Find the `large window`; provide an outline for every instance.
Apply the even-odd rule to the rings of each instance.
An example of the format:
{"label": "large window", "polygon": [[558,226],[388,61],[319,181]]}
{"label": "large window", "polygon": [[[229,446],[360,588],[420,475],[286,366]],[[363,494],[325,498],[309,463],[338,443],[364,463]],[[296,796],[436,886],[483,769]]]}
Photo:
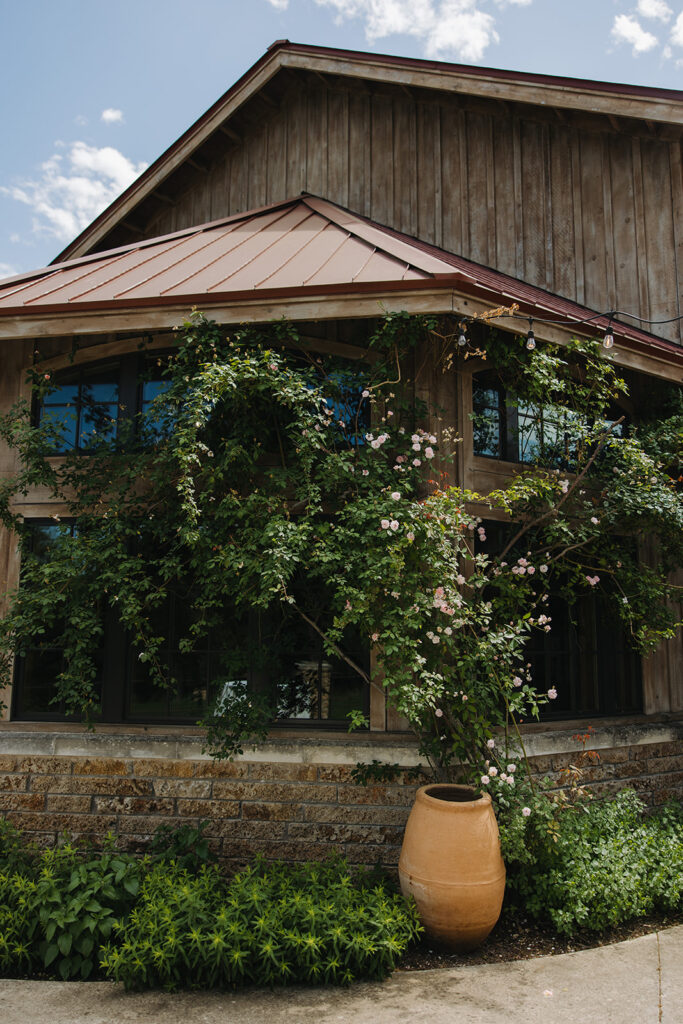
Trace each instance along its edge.
{"label": "large window", "polygon": [[[361,676],[341,658],[324,653],[321,635],[288,606],[278,605],[259,612],[224,608],[213,627],[186,652],[183,642],[190,634],[192,593],[178,585],[155,611],[152,625],[165,640],[156,658],[168,685],[157,684],[148,662],[141,661],[112,610],[105,612],[103,643],[97,657],[98,671],[97,688],[102,700],[102,721],[196,723],[219,698],[238,685],[269,698],[278,721],[292,725],[347,726],[347,713],[357,708],[367,710],[369,695]],[[64,664],[64,654],[57,641],[59,629],[50,630],[16,662],[12,715],[16,720],[65,720],[65,707],[53,701],[56,679]],[[72,533],[76,527],[37,519],[32,526],[32,549],[40,558],[62,531]],[[360,635],[347,636],[344,649],[365,672],[369,672],[369,645]],[[301,579],[297,587],[311,586]]]}
{"label": "large window", "polygon": [[[613,605],[605,593],[588,593],[569,603],[562,594],[562,581],[558,580],[548,602],[543,605],[543,613],[549,616],[552,624],[549,632],[534,630],[526,647],[525,658],[531,665],[530,672],[533,683],[540,693],[554,687],[558,697],[541,708],[541,718],[546,720],[590,716],[611,716],[635,714],[642,711],[642,682],[641,659],[629,643],[623,626]],[[510,525],[488,520],[485,524],[486,542],[476,544],[479,549],[491,553],[501,550],[509,536]],[[516,555],[511,552],[506,557],[511,561]]]}
{"label": "large window", "polygon": [[[486,372],[473,377],[473,455],[519,463],[536,463],[571,468],[577,438],[584,422],[583,418],[573,410],[557,405],[541,408],[514,396],[505,389],[494,374]],[[621,416],[621,410],[614,409],[614,420]],[[619,435],[624,428],[623,423],[616,428]]]}

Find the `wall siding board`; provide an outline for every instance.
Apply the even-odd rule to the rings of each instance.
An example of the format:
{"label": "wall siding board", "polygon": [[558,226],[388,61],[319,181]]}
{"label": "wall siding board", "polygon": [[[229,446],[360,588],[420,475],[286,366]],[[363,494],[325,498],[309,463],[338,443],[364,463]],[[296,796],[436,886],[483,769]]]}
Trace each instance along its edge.
{"label": "wall siding board", "polygon": [[245,147],[241,147],[233,152],[231,163],[230,178],[230,213],[244,212],[248,209],[247,194],[248,165],[247,160],[247,151]]}
{"label": "wall siding board", "polygon": [[397,97],[393,105],[393,159],[392,164],[394,180],[393,199],[393,215],[392,226],[412,236],[417,235],[417,133],[415,104],[407,97]]}
{"label": "wall siding board", "polygon": [[267,138],[265,129],[261,124],[255,132],[250,136],[248,143],[248,169],[247,196],[248,208],[251,209],[266,205],[266,169],[268,156],[267,151]]}
{"label": "wall siding board", "polygon": [[583,201],[582,213],[584,249],[585,301],[590,308],[603,312],[607,307],[606,242],[604,211],[603,176],[604,172],[602,140],[599,136],[584,134],[581,139],[581,185]]}
{"label": "wall siding board", "polygon": [[393,214],[394,201],[393,156],[393,108],[391,98],[383,94],[375,94],[371,100],[371,134],[370,138],[371,158],[371,217],[381,224],[390,225]]}
{"label": "wall siding board", "polygon": [[[646,246],[645,253],[641,254],[647,269],[647,286],[652,319],[668,319],[678,315],[677,278],[675,261],[672,257],[675,251],[672,192],[668,145],[658,141],[642,141],[641,146]],[[677,324],[659,324],[656,329],[659,335],[674,341],[678,333]]]}
{"label": "wall siding board", "polygon": [[553,282],[551,290],[560,294],[573,294],[576,289],[576,272],[575,268],[576,246],[573,204],[573,172],[570,139],[566,127],[559,126],[549,129],[550,184],[552,212]]}
{"label": "wall siding board", "polygon": [[522,201],[524,213],[524,274],[524,280],[545,285],[546,279],[546,212],[543,126],[529,122],[522,122],[520,140],[522,148]]}
{"label": "wall siding board", "polygon": [[286,193],[287,138],[285,119],[281,116],[276,116],[271,119],[267,129],[266,197],[266,203],[280,202]]}
{"label": "wall siding board", "polygon": [[610,178],[612,189],[612,216],[613,262],[615,278],[615,303],[625,310],[635,310],[639,309],[636,220],[634,194],[633,151],[630,139],[622,136],[615,136],[610,141]]}
{"label": "wall siding board", "polygon": [[326,90],[319,88],[307,91],[307,142],[306,189],[316,195],[325,196],[327,191],[327,95]]}
{"label": "wall siding board", "polygon": [[[417,234],[420,239],[436,244],[437,230],[437,211],[435,189],[435,155],[440,129],[438,108],[435,104],[420,102],[417,108],[417,203],[418,219]],[[438,234],[442,234],[440,224]]]}
{"label": "wall siding board", "polygon": [[495,220],[495,247],[492,251],[496,268],[512,276],[516,274],[515,192],[511,185],[514,180],[514,141],[512,124],[509,119],[496,118],[492,120],[492,142],[493,164],[490,178],[493,184],[493,207],[491,212]]}
{"label": "wall siding board", "polygon": [[[674,250],[675,277],[677,300],[677,316],[683,312],[681,305],[681,297],[683,293],[683,158],[681,143],[669,143],[671,183],[673,206]],[[679,344],[683,343],[683,322],[679,321],[674,327],[677,333],[673,336]]]}
{"label": "wall siding board", "polygon": [[463,253],[461,203],[463,187],[461,176],[461,160],[460,119],[456,106],[449,104],[442,109],[441,119],[442,191],[442,243],[445,248],[458,254]]}
{"label": "wall siding board", "polygon": [[[647,267],[643,257],[647,250],[644,209],[642,159],[640,139],[635,137],[632,141],[632,158],[636,236],[636,267],[638,278],[638,291],[639,299],[637,312],[644,318],[650,318],[650,304],[649,300]],[[648,329],[647,325],[641,322],[637,325]]]}
{"label": "wall siding board", "polygon": [[328,192],[327,198],[345,207],[349,207],[349,95],[345,92],[330,92],[328,99],[328,165],[327,170]]}
{"label": "wall siding board", "polygon": [[367,216],[370,210],[371,173],[370,121],[370,96],[364,93],[350,95],[349,111],[349,206],[354,212]]}
{"label": "wall siding board", "polygon": [[524,279],[524,230],[525,212],[523,206],[523,196],[522,177],[523,173],[522,154],[521,126],[519,118],[514,118],[513,123],[513,179],[515,222],[515,275]]}
{"label": "wall siding board", "polygon": [[468,184],[468,216],[470,231],[470,242],[468,256],[478,262],[489,266],[489,222],[492,217],[493,211],[489,209],[489,198],[488,183],[489,173],[492,169],[492,160],[487,143],[489,138],[488,119],[480,114],[467,113],[467,126],[466,140],[467,148]]}
{"label": "wall siding board", "polygon": [[306,175],[307,145],[305,96],[303,91],[296,91],[286,109],[287,130],[286,181],[286,194],[279,198],[284,199],[298,194],[305,189]]}

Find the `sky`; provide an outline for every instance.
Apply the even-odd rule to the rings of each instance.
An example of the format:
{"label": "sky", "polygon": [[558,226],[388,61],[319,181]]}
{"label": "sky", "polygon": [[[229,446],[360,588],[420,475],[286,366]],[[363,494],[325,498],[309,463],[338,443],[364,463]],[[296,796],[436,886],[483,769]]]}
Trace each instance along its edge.
{"label": "sky", "polygon": [[0,147],[0,278],[46,265],[253,64],[276,38],[293,42],[452,61],[465,64],[683,90],[683,0],[105,0],[0,0],[3,49],[0,73],[2,140]]}

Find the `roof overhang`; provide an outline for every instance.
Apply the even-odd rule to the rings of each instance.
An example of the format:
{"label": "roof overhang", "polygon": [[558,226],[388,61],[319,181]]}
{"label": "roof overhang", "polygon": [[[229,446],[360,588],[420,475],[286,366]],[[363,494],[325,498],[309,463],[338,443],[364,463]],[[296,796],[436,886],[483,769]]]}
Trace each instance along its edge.
{"label": "roof overhang", "polygon": [[600,313],[368,220],[327,201],[309,195],[130,246],[69,261],[0,282],[0,340],[168,331],[181,326],[195,307],[221,324],[265,323],[277,320],[308,321],[371,317],[402,310],[413,313],[451,314],[467,319],[487,315],[487,321],[512,334],[524,333],[526,325],[508,314],[513,304],[521,316],[533,318],[537,337],[562,344],[575,337],[596,337],[611,324],[616,342],[611,355],[618,363],[676,381],[683,381],[683,348]]}
{"label": "roof overhang", "polygon": [[280,39],[259,60],[127,189],[72,242],[60,253],[55,262],[80,256],[91,251],[144,199],[156,189],[214,133],[225,130],[231,118],[281,70],[305,71],[357,83],[384,84],[512,102],[640,120],[646,123],[683,126],[683,92],[525,73],[297,44]]}

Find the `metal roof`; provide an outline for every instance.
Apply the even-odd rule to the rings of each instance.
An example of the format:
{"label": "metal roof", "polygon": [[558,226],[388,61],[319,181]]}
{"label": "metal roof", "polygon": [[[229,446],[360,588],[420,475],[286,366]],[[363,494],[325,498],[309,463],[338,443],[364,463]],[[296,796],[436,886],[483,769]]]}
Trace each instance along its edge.
{"label": "metal roof", "polygon": [[[211,306],[261,298],[265,304],[301,295],[330,296],[377,292],[388,293],[440,289],[478,297],[496,307],[518,303],[522,313],[541,319],[554,317],[571,324],[593,319],[593,330],[584,328],[581,333],[597,333],[607,326],[608,318],[570,301],[366,219],[328,201],[306,194],[288,201],[129,246],[95,254],[0,281],[0,332],[4,319],[53,315],[152,308],[198,306],[210,314]],[[639,347],[661,348],[680,358],[681,348],[629,325],[613,322],[614,335]]]}

